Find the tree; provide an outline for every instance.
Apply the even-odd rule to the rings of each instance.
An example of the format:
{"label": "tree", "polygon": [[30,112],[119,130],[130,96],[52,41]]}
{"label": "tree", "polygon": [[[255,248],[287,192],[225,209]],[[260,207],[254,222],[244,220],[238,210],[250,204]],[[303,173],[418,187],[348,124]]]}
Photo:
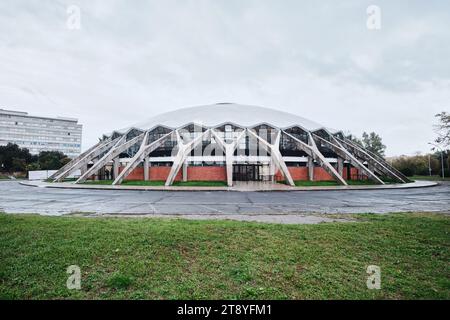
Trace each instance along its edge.
{"label": "tree", "polygon": [[382,138],[379,135],[374,132],[368,133],[364,132],[362,136],[362,143],[365,149],[366,149],[382,157],[386,156],[385,155],[385,151],[386,147],[382,142]]}
{"label": "tree", "polygon": [[361,146],[363,146],[363,144],[361,140],[357,137],[354,135],[350,133],[349,133],[345,135],[345,138],[350,140],[355,143]]}
{"label": "tree", "polygon": [[45,151],[36,156],[31,155],[28,149],[22,148],[15,144],[10,143],[6,146],[0,146],[0,171],[7,172],[13,172],[35,170],[57,170],[69,162],[70,160],[67,156],[60,152],[54,151]]}
{"label": "tree", "polygon": [[436,140],[435,141],[444,148],[446,148],[450,146],[450,114],[446,112],[442,112],[440,113],[435,115],[435,117],[439,119],[439,124],[435,126],[435,130],[438,136]]}
{"label": "tree", "polygon": [[61,160],[61,167],[64,166],[70,162],[71,160],[70,158],[66,156],[66,157]]}
{"label": "tree", "polygon": [[26,167],[26,171],[33,171],[40,170],[40,167],[38,162],[33,162],[29,164]]}
{"label": "tree", "polygon": [[54,151],[44,151],[39,153],[38,159],[38,163],[41,170],[58,170],[70,160],[62,152]]}
{"label": "tree", "polygon": [[15,144],[9,143],[5,146],[0,146],[0,170],[7,172],[21,171],[25,171],[27,164],[33,162],[36,158],[30,154],[29,150],[25,148],[20,148]]}
{"label": "tree", "polygon": [[16,172],[24,172],[26,169],[26,165],[27,167],[26,161],[22,158],[13,158],[12,160],[12,164],[11,171]]}
{"label": "tree", "polygon": [[427,176],[430,174],[429,170],[431,165],[431,173],[434,175],[441,175],[440,154],[423,155],[419,155],[421,154],[413,156],[403,156],[395,158],[390,161],[393,166],[402,173],[407,176],[412,176],[416,175]]}

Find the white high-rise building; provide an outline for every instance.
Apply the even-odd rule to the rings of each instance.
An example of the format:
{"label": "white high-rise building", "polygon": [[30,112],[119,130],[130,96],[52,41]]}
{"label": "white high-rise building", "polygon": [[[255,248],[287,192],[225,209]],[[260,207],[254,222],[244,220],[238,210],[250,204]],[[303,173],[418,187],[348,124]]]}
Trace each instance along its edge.
{"label": "white high-rise building", "polygon": [[78,119],[59,117],[53,118],[29,115],[28,113],[24,112],[15,111],[0,109],[0,145],[6,145],[10,143],[16,144],[20,147],[29,149],[30,153],[35,155],[42,151],[59,151],[72,158],[77,157],[81,152],[82,130],[82,125],[78,123]]}

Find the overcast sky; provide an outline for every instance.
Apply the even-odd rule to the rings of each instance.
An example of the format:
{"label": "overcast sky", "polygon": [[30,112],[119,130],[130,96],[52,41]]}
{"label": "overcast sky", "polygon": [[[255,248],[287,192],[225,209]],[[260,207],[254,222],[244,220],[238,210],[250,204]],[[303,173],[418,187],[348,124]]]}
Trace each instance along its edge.
{"label": "overcast sky", "polygon": [[[221,102],[233,102],[270,107],[297,114],[336,129],[341,129],[359,135],[364,131],[375,131],[383,137],[389,156],[429,151],[428,142],[434,140],[434,114],[445,110],[450,112],[450,1],[395,1],[365,0],[329,1],[272,0],[112,1],[1,0],[0,5],[0,108],[19,110],[39,115],[76,117],[84,126],[83,149],[89,148],[104,133],[140,122],[159,113],[183,107]],[[368,5],[377,5],[381,10],[381,30],[369,30],[366,26]],[[80,29],[72,29],[67,10],[71,4],[80,7]]]}

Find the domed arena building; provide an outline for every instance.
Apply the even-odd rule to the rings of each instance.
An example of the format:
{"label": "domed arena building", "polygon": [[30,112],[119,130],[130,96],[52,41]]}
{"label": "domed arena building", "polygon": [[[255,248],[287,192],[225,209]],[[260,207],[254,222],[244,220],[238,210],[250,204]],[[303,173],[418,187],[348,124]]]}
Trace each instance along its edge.
{"label": "domed arena building", "polygon": [[186,108],[161,114],[133,126],[104,135],[97,144],[93,146],[62,168],[51,177],[55,182],[61,182],[80,169],[81,175],[75,183],[83,183],[89,180],[112,180],[111,185],[119,185],[127,180],[162,181],[168,187],[176,181],[222,181],[231,187],[237,181],[258,181],[270,183],[284,182],[293,186],[296,181],[335,181],[342,185],[347,185],[350,180],[370,180],[377,184],[383,184],[387,181],[401,183],[409,182],[407,178],[381,158],[345,137],[343,132],[327,128],[315,122],[296,115],[268,108],[230,103],[218,103],[218,104]]}

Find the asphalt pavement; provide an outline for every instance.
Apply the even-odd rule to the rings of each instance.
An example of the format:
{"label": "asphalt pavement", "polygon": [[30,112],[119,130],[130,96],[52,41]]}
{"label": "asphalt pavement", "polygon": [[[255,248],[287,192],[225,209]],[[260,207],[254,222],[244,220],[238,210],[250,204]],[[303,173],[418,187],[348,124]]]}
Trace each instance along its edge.
{"label": "asphalt pavement", "polygon": [[21,185],[16,181],[1,181],[0,186],[0,211],[8,213],[33,213],[49,215],[78,214],[94,216],[105,215],[135,217],[145,216],[154,217],[178,217],[196,219],[234,219],[238,220],[285,223],[313,223],[336,220],[327,216],[327,214],[362,213],[412,212],[418,211],[450,213],[450,182],[434,187],[411,189],[375,190],[304,191],[252,192],[200,191],[194,192],[172,191],[130,191],[39,188]]}

